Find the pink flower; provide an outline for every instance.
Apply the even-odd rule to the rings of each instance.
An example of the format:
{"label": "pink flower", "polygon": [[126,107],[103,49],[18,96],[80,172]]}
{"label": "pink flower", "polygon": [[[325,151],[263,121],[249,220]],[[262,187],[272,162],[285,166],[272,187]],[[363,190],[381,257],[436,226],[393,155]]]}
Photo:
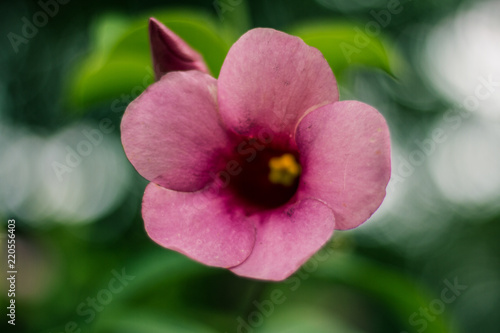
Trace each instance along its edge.
{"label": "pink flower", "polygon": [[248,31],[229,50],[217,80],[209,75],[201,57],[178,37],[155,20],[150,20],[150,32],[155,68],[160,79],[129,105],[124,115],[121,126],[123,145],[128,158],[140,174],[151,182],[146,188],[143,200],[142,214],[148,234],[157,243],[207,265],[227,268],[239,275],[258,279],[279,280],[287,278],[328,241],[335,229],[352,229],[367,220],[382,202],[390,175],[390,144],[388,127],[382,115],[372,107],[357,101],[340,101],[335,77],[321,53],[298,38],[275,30],[259,28]]}

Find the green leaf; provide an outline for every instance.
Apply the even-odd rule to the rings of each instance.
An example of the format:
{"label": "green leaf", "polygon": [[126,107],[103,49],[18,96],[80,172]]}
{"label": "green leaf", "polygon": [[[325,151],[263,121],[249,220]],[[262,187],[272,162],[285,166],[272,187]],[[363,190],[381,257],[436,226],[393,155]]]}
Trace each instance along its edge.
{"label": "green leaf", "polygon": [[214,10],[222,27],[222,31],[226,40],[227,40],[232,44],[242,35],[251,28],[248,2],[245,0],[240,0],[236,2],[233,0],[217,0],[213,2]]}
{"label": "green leaf", "polygon": [[112,100],[119,100],[121,95],[126,95],[126,99],[130,100],[134,94],[137,95],[143,91],[153,80],[154,75],[151,70],[140,58],[131,56],[124,55],[119,57],[115,57],[106,61],[102,66],[99,66],[99,60],[95,58],[90,59],[83,64],[74,80],[70,86],[70,96],[72,105],[78,107],[84,108],[98,103],[109,102],[111,108]]}
{"label": "green leaf", "polygon": [[[314,278],[328,282],[342,283],[352,287],[377,299],[396,315],[401,321],[402,325],[409,326],[409,318],[414,312],[418,312],[421,307],[428,308],[431,301],[440,297],[440,295],[434,295],[416,281],[405,275],[391,268],[357,256],[338,253],[319,266],[318,270],[313,274]],[[448,326],[446,318],[446,311],[442,315],[436,316],[434,321],[428,321],[426,332],[431,333],[447,333],[452,332],[451,328]],[[406,329],[412,330],[411,326]]]}
{"label": "green leaf", "polygon": [[[202,54],[213,75],[218,76],[221,66],[229,48],[227,42],[220,37],[220,29],[211,16],[206,15],[197,12],[184,10],[172,10],[167,12],[155,12],[145,16],[134,23],[129,29],[118,41],[115,45],[111,53],[111,57],[127,54],[134,54],[138,56],[146,56],[150,59],[149,39],[147,29],[149,17],[154,17],[166,25],[177,34],[192,47]],[[149,59],[148,65],[151,66]]]}
{"label": "green leaf", "polygon": [[147,290],[156,288],[156,286],[167,283],[173,285],[180,282],[184,279],[195,276],[204,276],[210,274],[218,273],[219,269],[208,269],[204,266],[187,258],[183,255],[175,252],[159,249],[154,251],[142,253],[140,262],[133,260],[127,266],[127,270],[131,275],[135,276],[134,280],[120,293],[116,295],[116,299],[129,299],[143,294]]}
{"label": "green leaf", "polygon": [[294,305],[286,305],[280,308],[265,320],[262,328],[256,330],[256,333],[272,333],[276,332],[297,333],[309,332],[320,333],[329,333],[333,332],[350,333],[361,333],[361,331],[351,327],[336,316],[332,312],[328,312],[321,308],[304,304]]}
{"label": "green leaf", "polygon": [[108,52],[113,45],[113,44],[127,29],[130,24],[130,19],[122,15],[119,15],[115,13],[111,13],[98,17],[92,25],[91,31],[92,29],[91,35],[93,39],[93,44],[95,45],[96,49],[103,53]]}
{"label": "green leaf", "polygon": [[[111,103],[115,99],[129,100],[134,98],[146,88],[153,80],[152,67],[148,33],[147,29],[149,17],[155,17],[165,24],[187,42],[191,46],[202,54],[212,74],[217,77],[229,47],[228,43],[220,37],[218,27],[211,16],[192,11],[180,10],[173,10],[166,12],[154,12],[130,22],[115,15],[109,15],[101,18],[96,21],[92,30],[94,32],[92,49],[95,50],[77,66],[68,79],[68,101],[70,106],[74,108],[84,108],[101,103]],[[117,27],[118,33],[110,33],[110,27]]]}
{"label": "green leaf", "polygon": [[337,77],[342,77],[347,69],[356,66],[366,66],[380,69],[392,76],[396,76],[402,63],[401,56],[392,48],[390,43],[386,42],[387,38],[381,35],[373,36],[366,32],[363,25],[349,22],[340,22],[338,23],[317,23],[303,24],[290,29],[289,33],[302,38],[305,43],[318,49],[322,52]]}
{"label": "green leaf", "polygon": [[153,313],[150,311],[139,311],[136,309],[126,310],[128,309],[119,309],[119,310],[103,319],[98,322],[95,329],[100,332],[140,333],[190,333],[194,332],[205,333],[216,333],[216,331],[209,327],[200,323],[194,322],[192,318],[182,318],[176,317],[171,314],[161,313]]}

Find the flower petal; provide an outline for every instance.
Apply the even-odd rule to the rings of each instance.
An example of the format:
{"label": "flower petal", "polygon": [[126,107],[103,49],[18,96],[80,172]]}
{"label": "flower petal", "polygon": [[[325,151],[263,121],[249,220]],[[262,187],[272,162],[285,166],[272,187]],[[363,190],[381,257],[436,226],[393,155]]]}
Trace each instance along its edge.
{"label": "flower petal", "polygon": [[288,144],[299,119],[312,110],[338,100],[338,91],[335,78],[328,64],[320,51],[307,45],[299,38],[272,29],[258,28],[247,32],[232,46],[223,64],[218,81],[218,92],[220,112],[225,124],[239,134],[254,135],[263,128],[269,129],[275,134],[274,139]]}
{"label": "flower petal", "polygon": [[167,188],[182,191],[194,191],[202,188],[209,183],[219,165],[217,155],[230,148],[230,140],[218,117],[216,99],[216,80],[207,74],[197,71],[171,72],[163,76],[161,80],[149,86],[147,90],[129,105],[124,114],[121,125],[122,141],[126,155],[140,174],[147,179]]}
{"label": "flower petal", "polygon": [[334,210],[337,229],[349,229],[358,226],[369,218],[382,202],[385,195],[385,190],[391,175],[390,154],[390,137],[388,128],[384,118],[376,109],[363,103],[355,101],[342,101],[325,106],[307,115],[298,126],[296,136],[296,141],[301,153],[301,161],[303,168],[299,190],[299,196],[313,197],[324,201]]}
{"label": "flower petal", "polygon": [[182,253],[195,260],[207,265],[221,267],[229,267],[237,265],[246,259],[252,250],[255,240],[255,229],[250,219],[246,217],[242,211],[229,210],[227,204],[227,198],[214,192],[202,191],[191,193],[171,191],[151,182],[146,189],[143,200],[142,213],[146,230],[150,238],[162,246]]}
{"label": "flower petal", "polygon": [[333,212],[328,206],[315,199],[305,199],[292,205],[288,205],[285,209],[272,211],[266,214],[257,226],[257,235],[254,249],[248,259],[238,266],[231,268],[233,272],[239,275],[252,278],[279,281],[285,279],[297,270],[308,259],[326,243],[333,233],[335,222]]}
{"label": "flower petal", "polygon": [[160,22],[154,18],[150,18],[149,25],[149,33],[152,56],[156,79],[159,80],[166,72],[176,71],[197,70],[208,73],[209,71],[201,55],[193,49],[177,35]]}

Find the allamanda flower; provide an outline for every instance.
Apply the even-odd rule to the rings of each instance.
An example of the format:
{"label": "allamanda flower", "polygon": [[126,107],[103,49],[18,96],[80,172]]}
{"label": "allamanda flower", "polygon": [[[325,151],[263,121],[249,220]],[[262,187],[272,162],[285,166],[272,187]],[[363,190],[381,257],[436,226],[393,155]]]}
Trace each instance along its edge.
{"label": "allamanda flower", "polygon": [[388,127],[382,115],[373,107],[357,101],[340,101],[335,77],[321,53],[298,38],[275,30],[259,28],[248,31],[230,48],[217,80],[209,74],[203,58],[172,32],[155,20],[150,20],[150,36],[157,81],[127,107],[121,124],[122,142],[127,156],[139,173],[150,181],[143,198],[142,213],[147,233],[157,243],[207,265],[227,268],[239,275],[257,279],[280,280],[287,278],[328,241],[335,229],[351,229],[366,221],[382,202],[390,175],[390,143]]}

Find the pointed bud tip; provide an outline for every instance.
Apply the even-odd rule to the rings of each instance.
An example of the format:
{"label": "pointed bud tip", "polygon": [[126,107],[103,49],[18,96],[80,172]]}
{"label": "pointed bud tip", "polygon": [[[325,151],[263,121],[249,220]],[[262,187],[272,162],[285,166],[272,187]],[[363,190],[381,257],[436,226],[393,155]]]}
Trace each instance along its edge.
{"label": "pointed bud tip", "polygon": [[156,18],[152,17],[150,17],[149,20],[149,28],[153,28],[153,27],[158,29],[162,25]]}
{"label": "pointed bud tip", "polygon": [[157,80],[167,72],[181,70],[199,70],[208,73],[208,69],[201,56],[193,49],[181,38],[155,18],[150,16],[149,21],[149,35],[153,59],[153,64],[155,71]]}

